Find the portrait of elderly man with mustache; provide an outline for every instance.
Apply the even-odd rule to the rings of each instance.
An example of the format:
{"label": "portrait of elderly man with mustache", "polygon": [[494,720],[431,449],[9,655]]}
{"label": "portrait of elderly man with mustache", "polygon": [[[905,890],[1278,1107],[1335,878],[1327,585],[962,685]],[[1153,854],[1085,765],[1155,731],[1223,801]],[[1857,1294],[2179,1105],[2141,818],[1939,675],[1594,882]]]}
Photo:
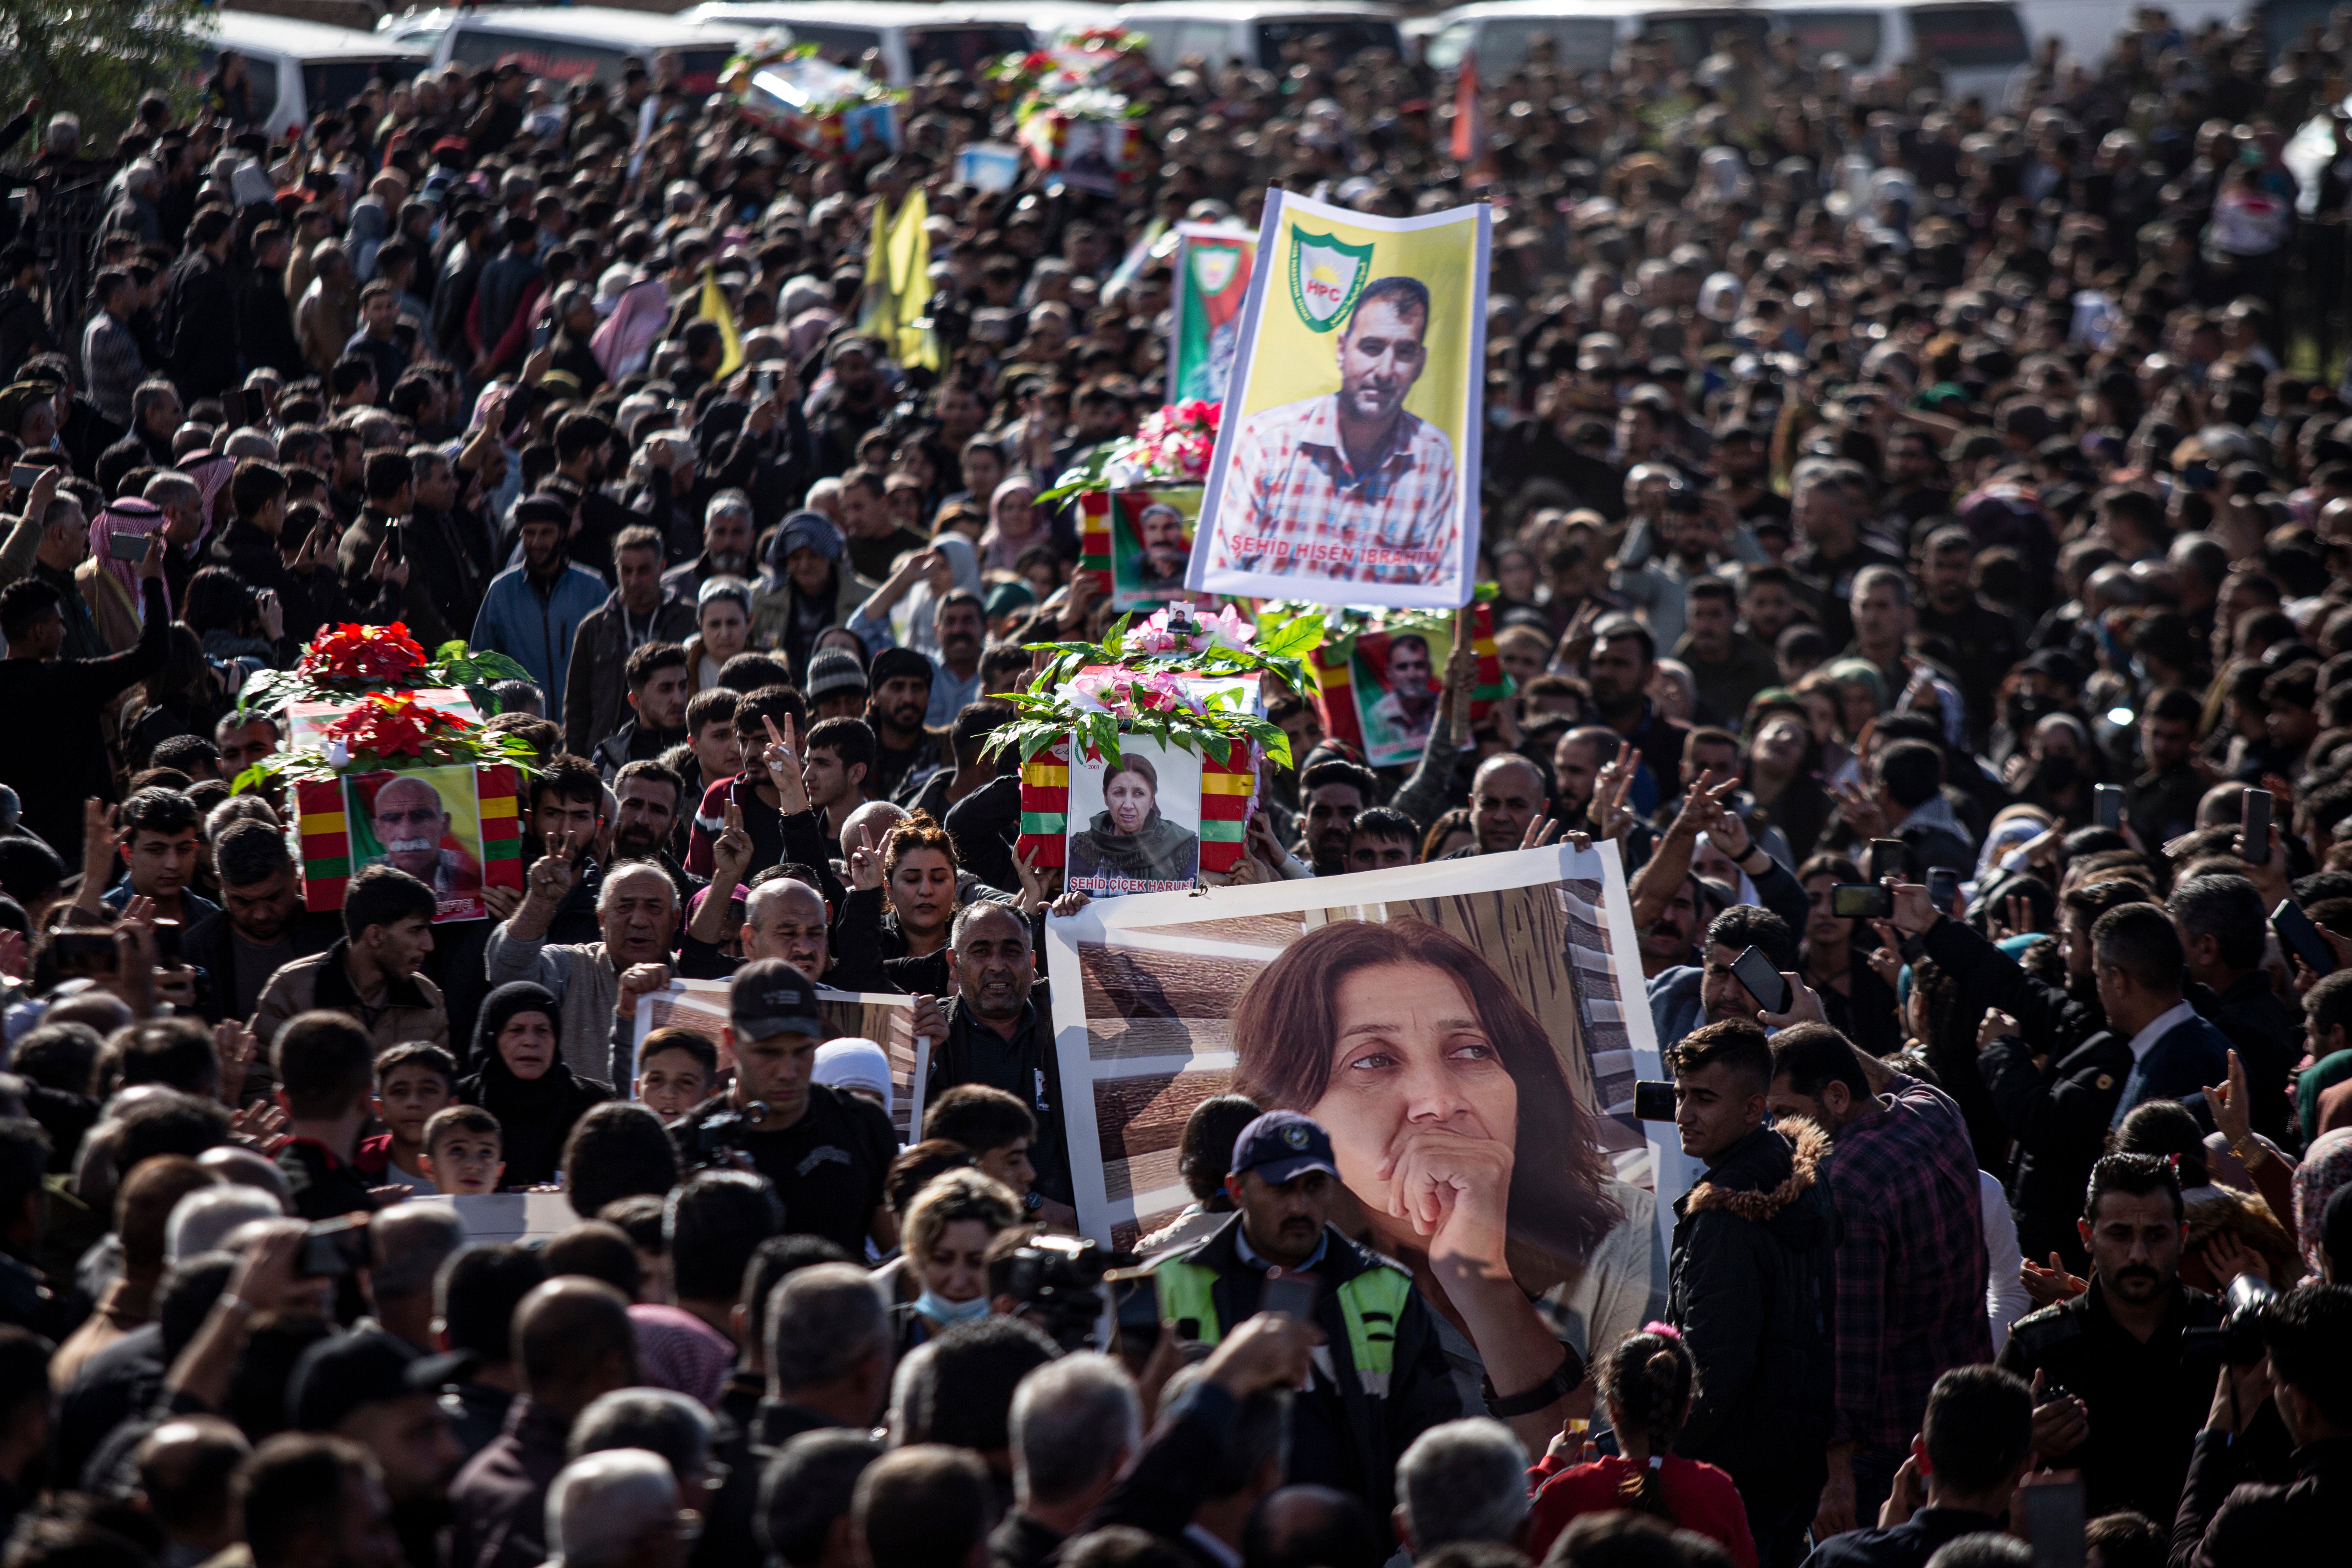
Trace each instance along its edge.
{"label": "portrait of elderly man with mustache", "polygon": [[395,774],[377,789],[368,810],[371,828],[382,854],[373,863],[388,864],[419,879],[433,889],[438,902],[478,894],[483,883],[478,857],[450,833],[452,817],[432,783],[415,774]]}

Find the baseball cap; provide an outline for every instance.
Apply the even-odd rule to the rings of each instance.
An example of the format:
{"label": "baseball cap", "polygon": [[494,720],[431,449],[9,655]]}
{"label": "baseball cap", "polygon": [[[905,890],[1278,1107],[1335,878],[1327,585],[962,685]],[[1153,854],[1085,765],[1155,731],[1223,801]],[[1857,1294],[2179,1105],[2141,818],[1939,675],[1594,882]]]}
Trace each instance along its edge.
{"label": "baseball cap", "polygon": [[431,1394],[462,1375],[477,1359],[468,1352],[429,1354],[387,1331],[362,1331],[338,1335],[312,1343],[296,1363],[289,1391],[294,1427],[308,1432],[327,1432],[363,1405],[417,1394]]}
{"label": "baseball cap", "polygon": [[800,510],[787,515],[780,526],[772,559],[780,563],[800,548],[813,548],[827,561],[838,561],[843,548],[842,535],[833,522],[823,514],[811,510]]}
{"label": "baseball cap", "polygon": [[810,701],[815,701],[845,690],[866,691],[867,685],[866,677],[855,657],[845,650],[835,648],[818,654],[810,663],[804,685],[804,694]]}
{"label": "baseball cap", "polygon": [[737,1038],[748,1040],[764,1039],[786,1034],[822,1036],[825,1027],[818,1008],[815,988],[796,967],[780,959],[761,959],[742,966],[732,977],[730,996],[730,1022]]}
{"label": "baseball cap", "polygon": [[1280,1185],[1305,1173],[1319,1170],[1337,1178],[1336,1160],[1328,1132],[1313,1119],[1303,1112],[1278,1110],[1263,1114],[1245,1126],[1235,1142],[1230,1173],[1237,1174],[1255,1170],[1268,1183]]}

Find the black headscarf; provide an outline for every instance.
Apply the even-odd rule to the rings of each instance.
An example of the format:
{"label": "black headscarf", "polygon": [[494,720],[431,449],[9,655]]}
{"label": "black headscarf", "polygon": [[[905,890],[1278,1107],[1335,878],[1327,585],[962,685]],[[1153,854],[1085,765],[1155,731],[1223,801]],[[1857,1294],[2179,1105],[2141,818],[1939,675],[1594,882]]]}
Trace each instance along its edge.
{"label": "black headscarf", "polygon": [[[475,1047],[476,1073],[459,1085],[460,1099],[488,1110],[500,1123],[505,1187],[521,1188],[554,1181],[571,1129],[591,1106],[614,1097],[611,1085],[573,1074],[562,1056],[562,1007],[551,991],[532,982],[514,982],[499,986],[486,998],[478,1018]],[[498,1036],[517,1015],[534,1012],[544,1015],[556,1037],[556,1050],[548,1070],[536,1079],[523,1080],[513,1074],[497,1047]]]}

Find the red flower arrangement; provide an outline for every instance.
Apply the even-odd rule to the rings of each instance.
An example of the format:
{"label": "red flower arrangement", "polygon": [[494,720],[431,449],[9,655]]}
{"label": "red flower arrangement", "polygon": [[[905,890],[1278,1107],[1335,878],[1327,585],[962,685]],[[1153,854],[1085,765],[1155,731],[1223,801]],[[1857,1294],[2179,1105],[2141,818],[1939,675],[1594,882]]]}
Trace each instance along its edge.
{"label": "red flower arrangement", "polygon": [[478,727],[466,719],[426,705],[407,694],[370,694],[332,723],[326,731],[331,762],[338,746],[350,758],[372,757],[379,762],[394,757],[425,758],[429,751],[437,754],[450,752]]}
{"label": "red flower arrangement", "polygon": [[342,624],[317,634],[297,666],[299,675],[324,683],[377,684],[398,683],[427,664],[426,651],[410,637],[404,623],[396,622],[385,627]]}

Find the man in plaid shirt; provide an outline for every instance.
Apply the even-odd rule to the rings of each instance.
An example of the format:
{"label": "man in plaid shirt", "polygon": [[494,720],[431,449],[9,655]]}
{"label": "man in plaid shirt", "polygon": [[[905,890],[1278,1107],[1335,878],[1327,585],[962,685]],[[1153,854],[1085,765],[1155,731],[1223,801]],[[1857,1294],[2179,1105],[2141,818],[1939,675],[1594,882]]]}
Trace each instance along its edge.
{"label": "man in plaid shirt", "polygon": [[131,425],[134,394],[147,374],[147,367],[127,320],[138,301],[133,280],[127,271],[109,268],[97,278],[93,291],[100,308],[85,327],[82,348],[85,380],[90,400],[101,414],[118,425]]}
{"label": "man in plaid shirt", "polygon": [[1358,583],[1424,583],[1444,574],[1458,537],[1457,478],[1451,441],[1442,430],[1403,409],[1404,400],[1427,363],[1428,289],[1416,279],[1390,276],[1369,284],[1355,303],[1338,342],[1339,392],[1265,410],[1248,418],[1239,434],[1222,494],[1211,567]]}
{"label": "man in plaid shirt", "polygon": [[1833,1140],[1827,1180],[1841,1227],[1835,1255],[1833,1336],[1834,1396],[1826,1484],[1813,1528],[1816,1540],[1873,1523],[1923,1422],[1933,1384],[1948,1369],[1990,1361],[1992,1350],[1986,1304],[1988,1265],[1973,1147],[1958,1105],[1937,1088],[1885,1068],[1825,1023],[1800,1023],[1772,1037],[1774,1078],[1768,1103],[1777,1120],[1801,1116],[1824,1129]]}

